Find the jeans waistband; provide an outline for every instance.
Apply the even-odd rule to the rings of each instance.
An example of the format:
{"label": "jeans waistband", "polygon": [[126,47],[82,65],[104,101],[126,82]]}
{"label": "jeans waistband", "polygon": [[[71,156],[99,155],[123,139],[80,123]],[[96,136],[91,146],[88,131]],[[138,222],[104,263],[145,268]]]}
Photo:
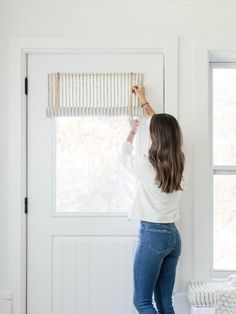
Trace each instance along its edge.
{"label": "jeans waistband", "polygon": [[147,225],[145,226],[153,227],[155,226],[161,228],[161,227],[171,229],[175,229],[177,228],[175,223],[174,222],[170,223],[165,223],[153,222],[145,221],[141,220],[140,223],[141,226]]}

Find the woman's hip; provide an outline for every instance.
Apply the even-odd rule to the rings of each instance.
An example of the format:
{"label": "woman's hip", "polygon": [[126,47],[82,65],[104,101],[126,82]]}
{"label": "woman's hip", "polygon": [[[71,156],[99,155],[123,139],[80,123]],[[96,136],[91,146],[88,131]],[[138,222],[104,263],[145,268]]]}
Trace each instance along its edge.
{"label": "woman's hip", "polygon": [[176,246],[177,238],[181,238],[180,237],[178,230],[175,223],[156,223],[140,220],[140,226],[138,236],[138,246],[142,246],[144,248],[148,251],[150,251],[159,255],[165,255],[169,253]]}

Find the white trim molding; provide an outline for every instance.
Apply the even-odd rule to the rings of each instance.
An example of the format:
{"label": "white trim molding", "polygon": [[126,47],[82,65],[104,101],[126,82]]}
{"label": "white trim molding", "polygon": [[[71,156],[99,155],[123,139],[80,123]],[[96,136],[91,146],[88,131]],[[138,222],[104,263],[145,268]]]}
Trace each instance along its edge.
{"label": "white trim molding", "polygon": [[24,211],[24,198],[26,194],[26,98],[24,92],[24,79],[26,75],[26,63],[28,54],[51,54],[56,53],[65,54],[73,54],[86,53],[90,54],[105,53],[162,53],[164,58],[164,81],[165,85],[164,95],[165,111],[177,117],[178,113],[178,87],[177,83],[178,75],[178,37],[154,38],[121,38],[115,37],[103,38],[80,37],[76,38],[30,37],[12,37],[9,41],[9,62],[10,66],[9,73],[9,132],[10,136],[9,151],[9,174],[11,178],[15,178],[11,182],[9,194],[9,219],[10,223],[9,234],[10,260],[10,288],[13,294],[12,309],[12,314],[22,314],[26,312],[26,225],[27,221]]}
{"label": "white trim molding", "polygon": [[224,277],[229,273],[225,272],[215,272],[211,269],[212,261],[213,228],[212,213],[212,176],[211,153],[212,146],[211,133],[211,121],[209,69],[209,62],[236,62],[236,38],[231,38],[220,37],[216,38],[212,38],[196,39],[193,43],[193,87],[194,129],[195,134],[194,143],[194,228],[194,280],[209,280],[218,277]]}
{"label": "white trim molding", "polygon": [[12,293],[11,292],[6,290],[2,290],[1,292],[0,290],[0,313],[6,314],[10,314],[12,313],[11,308]]}

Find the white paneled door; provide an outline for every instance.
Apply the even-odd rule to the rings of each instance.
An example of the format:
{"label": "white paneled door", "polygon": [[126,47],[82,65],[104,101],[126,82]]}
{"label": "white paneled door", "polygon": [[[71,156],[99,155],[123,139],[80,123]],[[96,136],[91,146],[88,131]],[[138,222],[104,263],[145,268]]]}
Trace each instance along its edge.
{"label": "white paneled door", "polygon": [[[48,54],[32,54],[28,56],[28,192],[29,202],[28,221],[27,306],[29,314],[136,314],[133,304],[133,261],[136,245],[139,221],[128,221],[128,212],[131,208],[138,182],[122,169],[117,159],[122,142],[127,136],[129,129],[128,116],[111,117],[97,116],[47,118],[46,113],[48,98],[48,73],[61,72],[73,73],[88,72],[98,73],[127,72],[142,72],[149,100],[157,111],[163,111],[163,55],[155,53],[104,54]],[[144,152],[148,146],[148,129],[144,118],[142,117],[135,144],[135,153]]]}

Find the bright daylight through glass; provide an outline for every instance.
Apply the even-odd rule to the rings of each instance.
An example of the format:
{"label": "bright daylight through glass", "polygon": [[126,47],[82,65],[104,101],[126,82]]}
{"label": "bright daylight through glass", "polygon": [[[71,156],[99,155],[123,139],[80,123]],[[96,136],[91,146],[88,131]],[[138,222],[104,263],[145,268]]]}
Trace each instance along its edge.
{"label": "bright daylight through glass", "polygon": [[232,68],[216,68],[213,69],[213,167],[218,165],[218,171],[214,174],[213,187],[213,268],[216,270],[236,270],[236,246],[235,242],[236,236],[236,174],[226,166],[236,166],[236,69]]}
{"label": "bright daylight through glass", "polygon": [[124,116],[85,116],[81,117],[67,117],[57,118],[56,131],[56,212],[127,212],[132,205],[134,195],[135,181],[133,177],[124,171],[118,161],[118,154],[120,150],[120,146],[126,137],[129,129],[128,117]]}

